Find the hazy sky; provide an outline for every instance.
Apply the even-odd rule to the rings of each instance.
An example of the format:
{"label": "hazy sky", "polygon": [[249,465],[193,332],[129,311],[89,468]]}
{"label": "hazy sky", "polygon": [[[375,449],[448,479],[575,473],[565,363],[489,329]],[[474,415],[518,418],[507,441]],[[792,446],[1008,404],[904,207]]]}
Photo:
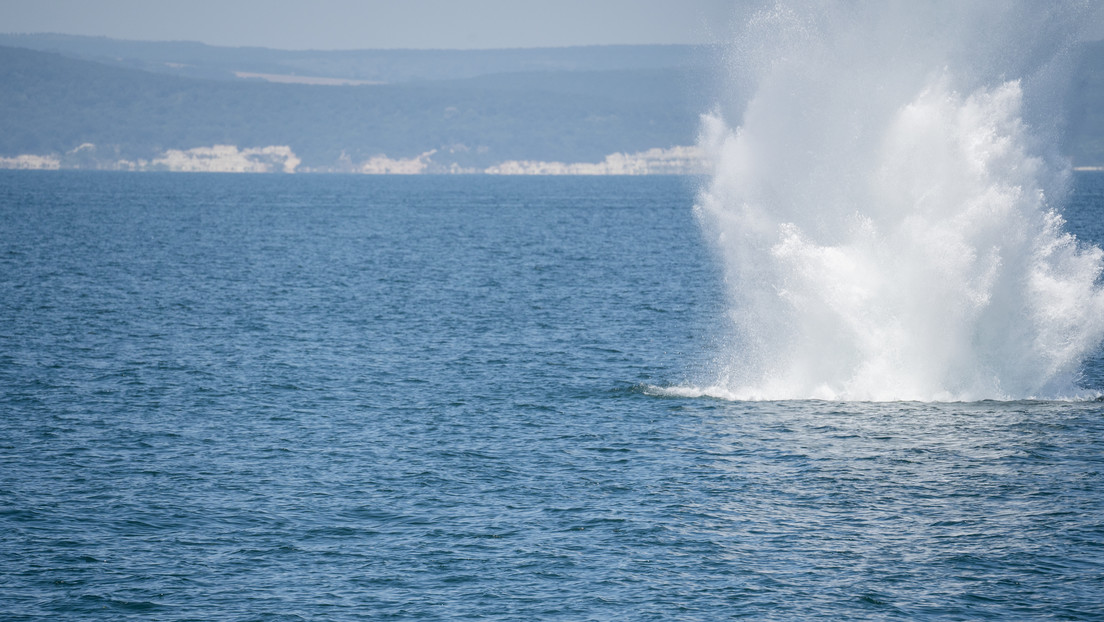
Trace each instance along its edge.
{"label": "hazy sky", "polygon": [[257,46],[290,49],[431,48],[489,48],[641,43],[703,43],[723,38],[737,10],[757,0],[280,0],[0,0],[0,33],[51,32],[146,40],[187,40],[227,46]]}

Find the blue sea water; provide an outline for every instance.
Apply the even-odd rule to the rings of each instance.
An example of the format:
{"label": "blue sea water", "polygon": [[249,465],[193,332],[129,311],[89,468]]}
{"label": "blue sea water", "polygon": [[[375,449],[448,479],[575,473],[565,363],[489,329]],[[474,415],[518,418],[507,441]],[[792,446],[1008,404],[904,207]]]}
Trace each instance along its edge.
{"label": "blue sea water", "polygon": [[[1104,619],[1104,404],[1096,402],[858,403],[806,401],[740,402],[658,395],[648,387],[679,385],[708,372],[725,318],[723,277],[692,216],[695,181],[677,177],[563,178],[280,176],[0,172],[0,619],[56,618],[161,620],[432,619],[544,620],[893,619]],[[1081,174],[1064,215],[1081,239],[1104,243],[1104,175]],[[1087,364],[1084,385],[1104,390],[1104,361]]]}

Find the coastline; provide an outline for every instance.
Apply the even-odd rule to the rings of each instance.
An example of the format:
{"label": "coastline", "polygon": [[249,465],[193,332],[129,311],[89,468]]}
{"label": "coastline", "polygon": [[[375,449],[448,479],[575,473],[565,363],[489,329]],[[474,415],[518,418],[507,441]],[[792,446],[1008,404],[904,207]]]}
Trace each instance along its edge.
{"label": "coastline", "polygon": [[462,166],[454,162],[447,164],[434,161],[435,149],[410,157],[390,157],[380,154],[361,162],[354,162],[344,154],[332,166],[303,166],[302,161],[288,145],[243,148],[222,144],[184,150],[170,149],[151,159],[114,159],[97,157],[97,147],[89,142],[63,154],[22,154],[11,157],[0,157],[0,169],[19,170],[100,170],[142,172],[194,172],[282,174],[323,173],[346,173],[376,175],[456,174],[469,175],[697,175],[706,173],[708,168],[704,152],[697,146],[675,146],[628,153],[618,152],[607,155],[601,162],[570,162],[535,160],[508,160],[483,168]]}

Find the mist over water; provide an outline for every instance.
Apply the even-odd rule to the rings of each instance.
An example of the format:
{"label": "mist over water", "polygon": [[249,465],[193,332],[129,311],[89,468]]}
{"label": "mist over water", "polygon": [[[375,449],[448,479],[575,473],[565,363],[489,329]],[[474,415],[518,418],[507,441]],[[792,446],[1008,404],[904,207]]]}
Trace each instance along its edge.
{"label": "mist over water", "polygon": [[726,72],[733,89],[750,88],[753,95],[742,106],[724,101],[702,121],[701,143],[711,158],[714,173],[695,203],[701,225],[724,264],[730,307],[730,332],[708,380],[683,391],[735,399],[958,400],[1086,397],[1092,392],[1078,386],[1081,362],[1098,348],[1104,335],[1104,291],[1101,287],[1102,252],[1064,232],[1060,214],[1070,171],[1055,147],[1061,120],[1054,116],[1065,79],[1069,47],[1079,39],[1078,26],[1093,17],[1086,3],[894,3],[863,6],[795,2],[776,5],[754,15],[732,48]]}

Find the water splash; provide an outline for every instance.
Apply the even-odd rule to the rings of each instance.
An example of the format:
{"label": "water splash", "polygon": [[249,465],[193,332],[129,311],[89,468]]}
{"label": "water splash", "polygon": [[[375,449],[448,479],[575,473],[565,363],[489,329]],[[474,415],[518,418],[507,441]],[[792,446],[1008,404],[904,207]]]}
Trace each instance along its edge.
{"label": "water splash", "polygon": [[736,399],[958,400],[1075,397],[1080,364],[1104,340],[1104,291],[1101,287],[1102,253],[1065,233],[1055,205],[1064,195],[1068,169],[1055,150],[1054,96],[1066,53],[1089,14],[1085,4],[1014,3],[891,3],[866,6],[792,2],[756,13],[731,53],[731,83],[754,86],[743,110],[720,109],[704,118],[701,139],[715,170],[695,205],[703,228],[723,259],[731,304],[732,340],[701,393]]}

